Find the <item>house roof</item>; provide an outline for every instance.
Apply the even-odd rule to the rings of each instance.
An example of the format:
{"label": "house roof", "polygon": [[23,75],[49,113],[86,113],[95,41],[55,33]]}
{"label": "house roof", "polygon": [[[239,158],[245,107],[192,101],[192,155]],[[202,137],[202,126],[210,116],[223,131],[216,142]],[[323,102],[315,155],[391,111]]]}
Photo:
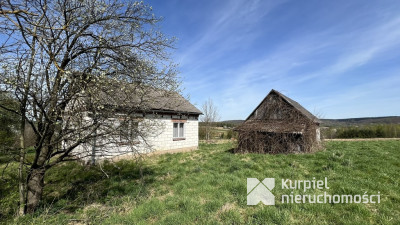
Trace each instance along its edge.
{"label": "house roof", "polygon": [[286,102],[292,106],[302,114],[308,118],[316,123],[320,123],[320,120],[311,113],[297,102],[292,99],[273,89],[269,92],[269,93],[260,103],[252,112],[246,119],[247,121],[255,112],[267,98],[268,96],[272,94],[276,94],[279,96]]}
{"label": "house roof", "polygon": [[175,112],[181,113],[198,114],[202,114],[202,112],[198,109],[186,99],[183,96],[176,92],[167,92],[158,90],[154,90],[148,93],[151,100],[144,104],[152,111]]}
{"label": "house roof", "polygon": [[101,101],[104,102],[104,105],[124,108],[130,108],[134,110],[152,112],[174,113],[195,114],[199,115],[203,113],[181,95],[174,91],[169,91],[148,87],[141,85],[128,84],[120,81],[113,81],[112,84],[108,83],[108,86],[100,88],[102,90],[95,93]]}

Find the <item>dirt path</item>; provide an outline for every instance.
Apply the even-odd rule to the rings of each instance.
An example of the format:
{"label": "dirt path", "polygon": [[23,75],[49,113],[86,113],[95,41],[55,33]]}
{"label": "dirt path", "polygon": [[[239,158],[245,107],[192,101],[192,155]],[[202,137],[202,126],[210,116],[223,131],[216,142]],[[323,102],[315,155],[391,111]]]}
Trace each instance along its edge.
{"label": "dirt path", "polygon": [[388,140],[386,141],[393,140],[400,140],[400,138],[354,138],[352,139],[323,139],[326,141],[383,141],[381,140],[385,141]]}

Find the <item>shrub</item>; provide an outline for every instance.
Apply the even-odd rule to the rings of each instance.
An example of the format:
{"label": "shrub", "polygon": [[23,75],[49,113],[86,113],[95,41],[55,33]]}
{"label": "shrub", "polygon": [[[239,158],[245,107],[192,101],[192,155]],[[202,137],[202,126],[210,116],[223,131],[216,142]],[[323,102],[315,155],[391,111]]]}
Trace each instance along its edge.
{"label": "shrub", "polygon": [[233,136],[233,130],[230,129],[227,133],[227,139],[231,139]]}
{"label": "shrub", "polygon": [[324,130],[324,135],[328,138],[396,138],[400,137],[399,130],[400,132],[400,125],[390,124],[386,124],[384,125],[374,125],[359,127],[348,127],[338,128],[336,133],[336,129],[332,128],[330,128],[325,131]]}

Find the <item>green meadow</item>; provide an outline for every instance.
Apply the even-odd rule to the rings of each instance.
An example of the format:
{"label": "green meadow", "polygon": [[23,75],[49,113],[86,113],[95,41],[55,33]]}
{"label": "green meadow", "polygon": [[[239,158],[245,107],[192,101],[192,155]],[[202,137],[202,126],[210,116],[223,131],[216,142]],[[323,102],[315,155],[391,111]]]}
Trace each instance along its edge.
{"label": "green meadow", "polygon": [[[284,154],[272,155],[250,154],[232,154],[230,150],[235,147],[235,143],[213,144],[201,144],[199,150],[191,152],[150,156],[139,165],[133,161],[126,160],[115,163],[103,163],[101,167],[88,167],[72,161],[51,169],[47,175],[44,197],[40,209],[34,214],[18,218],[14,218],[18,200],[17,177],[17,164],[9,164],[1,179],[0,194],[0,223],[31,224],[400,224],[400,141],[384,141],[326,142],[324,149],[312,154]],[[282,195],[295,194],[302,194],[304,190],[290,190],[281,188],[281,179],[300,180],[311,180],[315,177],[318,181],[327,178],[329,189],[310,189],[306,193],[312,195],[326,192],[332,195],[337,194],[362,195],[366,192],[370,195],[380,193],[380,203],[358,203],[294,204],[281,202]],[[247,206],[246,178],[275,178],[276,185],[272,192],[275,196],[275,206],[266,206],[261,203],[255,206]],[[4,158],[0,157],[0,166],[1,172],[6,166]]]}

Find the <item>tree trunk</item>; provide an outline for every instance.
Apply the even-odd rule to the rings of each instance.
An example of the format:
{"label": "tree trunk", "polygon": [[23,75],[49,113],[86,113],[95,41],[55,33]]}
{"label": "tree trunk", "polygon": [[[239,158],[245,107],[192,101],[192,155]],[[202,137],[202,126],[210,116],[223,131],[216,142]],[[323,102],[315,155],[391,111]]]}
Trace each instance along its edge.
{"label": "tree trunk", "polygon": [[[91,164],[93,167],[96,163],[96,137],[94,137],[93,142],[92,150],[91,159]],[[96,129],[94,132],[94,135],[96,135]]]}
{"label": "tree trunk", "polygon": [[19,206],[18,215],[21,216],[25,214],[25,201],[26,191],[25,184],[26,180],[25,179],[24,169],[25,151],[25,140],[24,136],[25,130],[25,123],[24,119],[21,123],[20,146],[20,152],[19,167],[18,171],[19,183]]}
{"label": "tree trunk", "polygon": [[[27,188],[26,203],[26,213],[29,214],[33,213],[39,205],[42,195],[44,187],[44,180],[46,169],[46,162],[48,159],[48,155],[52,153],[53,148],[50,144],[51,142],[51,138],[54,133],[54,125],[50,125],[49,131],[45,134],[48,136],[42,143],[47,147],[41,147],[40,149],[36,149],[38,155],[36,157],[32,165],[28,174],[26,188]],[[39,142],[37,140],[37,145]]]}
{"label": "tree trunk", "polygon": [[30,174],[28,175],[27,186],[26,211],[28,213],[32,213],[36,210],[39,205],[42,196],[44,185],[44,181],[45,169],[41,167],[37,168],[31,168]]}
{"label": "tree trunk", "polygon": [[210,138],[211,130],[211,125],[209,124],[205,125],[207,126],[206,129],[206,138],[207,142],[210,142],[211,136]]}
{"label": "tree trunk", "polygon": [[[23,169],[24,169],[25,153],[25,147],[26,149],[25,140],[25,133],[26,117],[25,119],[27,107],[28,95],[30,89],[30,85],[33,67],[34,67],[34,59],[36,52],[36,37],[34,36],[31,47],[32,50],[31,55],[29,62],[29,66],[26,79],[24,83],[24,91],[23,97],[21,100],[20,110],[21,114],[20,141],[20,148],[19,171],[18,176],[19,174],[19,206],[18,215],[21,216],[25,214],[25,206],[26,200],[25,202],[26,196],[25,175]],[[32,32],[36,33],[36,26]],[[17,69],[17,73],[20,71]]]}

